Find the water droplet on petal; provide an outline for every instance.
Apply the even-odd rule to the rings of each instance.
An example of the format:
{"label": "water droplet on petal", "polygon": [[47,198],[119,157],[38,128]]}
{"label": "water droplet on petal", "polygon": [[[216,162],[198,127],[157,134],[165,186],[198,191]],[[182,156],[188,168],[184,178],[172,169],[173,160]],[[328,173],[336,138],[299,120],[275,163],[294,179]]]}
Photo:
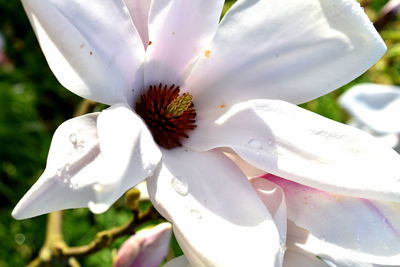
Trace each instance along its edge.
{"label": "water droplet on petal", "polygon": [[192,209],[190,212],[192,216],[193,216],[197,219],[202,219],[202,215],[201,214],[198,210]]}
{"label": "water droplet on petal", "polygon": [[70,134],[69,139],[71,142],[72,143],[76,143],[77,141],[77,135],[75,134]]}
{"label": "water droplet on petal", "polygon": [[263,147],[262,148],[262,144],[259,140],[255,139],[250,139],[248,142],[249,145],[253,148],[257,150],[261,150]]}
{"label": "water droplet on petal", "polygon": [[272,139],[268,139],[268,143],[267,141],[268,145],[272,145],[273,143]]}
{"label": "water droplet on petal", "polygon": [[284,254],[287,249],[287,246],[285,244],[281,244],[280,247],[281,254],[282,252]]}
{"label": "water droplet on petal", "polygon": [[66,164],[64,168],[64,170],[68,172],[70,169],[71,165],[70,164]]}
{"label": "water droplet on petal", "polygon": [[83,152],[84,150],[85,145],[85,141],[83,140],[79,141],[76,145],[75,148],[77,151],[78,152]]}
{"label": "water droplet on petal", "polygon": [[59,168],[58,170],[57,168],[56,175],[60,177],[61,177],[63,173],[63,168]]}
{"label": "water droplet on petal", "polygon": [[104,187],[100,184],[95,184],[93,188],[94,188],[94,189],[97,193],[101,193],[104,189]]}
{"label": "water droplet on petal", "polygon": [[357,243],[361,242],[360,241],[360,238],[361,240],[359,233],[358,235],[357,233],[356,238]]}
{"label": "water droplet on petal", "polygon": [[178,177],[174,177],[171,181],[171,184],[174,190],[179,194],[184,196],[188,194],[189,190],[189,187],[187,182],[183,177],[177,176]]}

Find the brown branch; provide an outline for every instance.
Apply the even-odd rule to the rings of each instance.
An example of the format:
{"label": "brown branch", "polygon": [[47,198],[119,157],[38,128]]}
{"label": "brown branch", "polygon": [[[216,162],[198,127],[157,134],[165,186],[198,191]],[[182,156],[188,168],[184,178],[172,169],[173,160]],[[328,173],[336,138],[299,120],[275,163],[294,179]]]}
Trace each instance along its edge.
{"label": "brown branch", "polygon": [[76,247],[61,246],[58,248],[59,254],[65,257],[72,257],[70,256],[80,257],[89,255],[109,246],[113,243],[119,238],[127,235],[131,235],[135,234],[135,228],[144,222],[155,218],[155,214],[157,214],[156,217],[159,217],[158,213],[152,208],[145,213],[141,214],[137,211],[133,211],[133,217],[131,221],[124,225],[107,230],[97,233],[95,239],[87,245]]}

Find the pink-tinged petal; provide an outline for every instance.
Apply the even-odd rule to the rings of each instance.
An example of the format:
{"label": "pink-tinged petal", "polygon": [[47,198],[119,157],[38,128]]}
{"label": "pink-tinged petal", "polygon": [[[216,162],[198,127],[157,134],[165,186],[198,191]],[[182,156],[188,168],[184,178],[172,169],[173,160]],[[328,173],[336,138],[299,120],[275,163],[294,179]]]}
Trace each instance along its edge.
{"label": "pink-tinged petal", "polygon": [[[338,255],[342,258],[354,261],[379,264],[395,264],[400,262],[400,207],[400,203],[387,203],[332,194],[309,187],[268,174],[263,177],[280,186],[284,191],[287,204],[288,219],[294,222],[295,226],[289,224],[288,231],[288,247],[292,241],[294,245],[328,260],[333,259]],[[303,228],[309,232],[301,237],[296,229],[293,235],[291,228],[296,228],[296,226]]]}
{"label": "pink-tinged petal", "polygon": [[193,69],[192,74],[185,85],[193,94],[197,109],[216,109],[221,105],[232,105],[246,100],[263,98],[284,100],[296,104],[309,101],[327,93],[347,83],[363,73],[382,56],[386,48],[382,40],[357,2],[353,0],[238,0],[225,16],[209,48],[209,56],[203,56]]}
{"label": "pink-tinged petal", "polygon": [[282,246],[285,246],[286,240],[287,218],[286,206],[284,193],[282,189],[277,185],[270,181],[266,179],[260,178],[254,178],[250,180],[253,187],[256,191],[258,195],[271,214],[278,229],[280,236],[280,241]]}
{"label": "pink-tinged petal", "polygon": [[400,123],[399,119],[400,109],[400,87],[387,85],[371,84],[360,84],[353,87],[347,91],[340,97],[339,102],[352,116],[366,125],[371,129],[379,133],[400,133]]}
{"label": "pink-tinged petal", "polygon": [[126,105],[119,104],[111,107],[105,110],[99,115],[98,124],[99,145],[105,160],[107,167],[104,171],[103,179],[97,178],[103,186],[99,187],[98,194],[101,201],[96,201],[89,203],[90,209],[94,212],[102,212],[106,209],[118,198],[126,191],[137,184],[145,178],[152,175],[161,158],[161,152],[153,139],[151,134],[141,119]]}
{"label": "pink-tinged petal", "polygon": [[179,243],[192,266],[281,266],[283,254],[280,245],[278,231],[270,214],[253,189],[245,175],[237,168],[235,164],[219,151],[211,151],[203,153],[194,152],[181,148],[170,150],[163,150],[163,164],[155,176],[147,179],[150,197],[157,210],[174,225],[173,229]]}
{"label": "pink-tinged petal", "polygon": [[163,267],[191,267],[191,266],[185,256],[179,256],[166,263]]}
{"label": "pink-tinged petal", "polygon": [[238,104],[229,109],[221,117],[213,117],[213,114],[199,114],[197,121],[197,128],[191,133],[189,138],[184,145],[200,152],[219,147],[230,147],[242,158],[258,168],[282,177],[323,190],[341,194],[392,201],[400,201],[400,156],[390,148],[382,146],[376,139],[364,132],[352,127],[330,120],[286,102],[275,100],[254,100]]}
{"label": "pink-tinged petal", "polygon": [[231,160],[235,162],[235,163],[241,170],[246,176],[251,177],[259,176],[266,173],[262,170],[257,168],[241,158],[234,152],[230,150],[231,151],[227,151],[227,149],[222,149],[224,150],[224,154],[230,158]]}
{"label": "pink-tinged petal", "polygon": [[191,67],[200,54],[205,50],[216,30],[219,20],[224,2],[223,0],[214,0],[210,1],[198,0],[153,0],[150,11],[149,24],[149,45],[147,49],[147,63],[145,67],[145,78],[146,84],[156,84],[161,83],[181,85],[185,77],[191,69]]}
{"label": "pink-tinged petal", "polygon": [[141,89],[143,85],[143,75],[144,47],[130,17],[126,7],[122,0],[87,0],[83,1],[75,0],[22,0],[24,7],[34,29],[44,54],[50,67],[61,84],[74,93],[82,97],[103,103],[110,104],[121,102],[132,103],[134,96],[133,89]]}
{"label": "pink-tinged petal", "polygon": [[125,3],[128,8],[130,14],[136,28],[140,36],[143,43],[144,47],[147,47],[149,41],[148,30],[148,22],[149,18],[150,6],[152,2],[152,0],[124,0]]}
{"label": "pink-tinged petal", "polygon": [[117,254],[115,264],[114,262],[114,267],[155,267],[159,266],[167,254],[172,230],[171,229],[171,223],[163,223],[153,227],[155,228],[141,230],[124,242]]}
{"label": "pink-tinged petal", "polygon": [[283,267],[329,267],[329,265],[324,262],[311,253],[303,252],[295,251],[297,250],[288,249],[285,254]]}

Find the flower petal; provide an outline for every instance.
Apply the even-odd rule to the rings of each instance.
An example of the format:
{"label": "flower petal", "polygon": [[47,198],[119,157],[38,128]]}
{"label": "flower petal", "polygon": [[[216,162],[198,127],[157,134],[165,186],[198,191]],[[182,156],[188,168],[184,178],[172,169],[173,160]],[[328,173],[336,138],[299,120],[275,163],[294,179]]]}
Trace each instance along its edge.
{"label": "flower petal", "polygon": [[150,6],[152,2],[152,0],[124,0],[125,3],[128,8],[130,14],[134,24],[140,36],[143,43],[144,47],[147,47],[149,41],[148,30],[148,21],[150,9]]}
{"label": "flower petal", "polygon": [[382,40],[357,2],[353,0],[303,0],[299,1],[283,0],[239,0],[225,16],[209,49],[211,55],[202,57],[195,67],[185,86],[189,88],[193,94],[196,106],[200,109],[214,109],[222,105],[229,106],[246,100],[263,98],[284,100],[296,104],[309,101],[327,93],[349,82],[364,72],[382,56],[386,49]]}
{"label": "flower petal", "polygon": [[18,203],[12,214],[16,219],[23,219],[62,209],[87,207],[88,203],[95,197],[96,178],[101,174],[101,167],[104,163],[99,146],[96,125],[96,121],[99,114],[94,113],[72,119],[65,122],[56,130],[50,148],[46,168],[44,172],[39,179]]}
{"label": "flower petal", "polygon": [[158,267],[164,259],[168,252],[169,244],[172,228],[170,223],[162,223],[152,228],[141,230],[124,242],[117,254],[115,264],[114,262],[114,267]]}
{"label": "flower petal", "polygon": [[400,124],[398,117],[400,113],[400,87],[394,86],[374,84],[361,84],[353,87],[344,93],[340,98],[339,102],[350,114],[373,130],[379,133],[400,133]]}
{"label": "flower petal", "polygon": [[[398,215],[400,211],[400,203],[387,203],[332,194],[309,187],[268,174],[263,177],[278,185],[283,189],[287,201],[288,219],[309,232],[309,236],[305,238],[289,238],[295,245],[328,260],[337,257],[362,262],[381,264],[395,264],[400,262],[400,219]],[[290,224],[288,235],[293,237]]]}
{"label": "flower petal", "polygon": [[256,191],[258,195],[271,214],[278,229],[280,236],[280,241],[282,246],[285,246],[286,240],[287,219],[285,198],[283,190],[277,185],[270,181],[266,179],[260,178],[254,178],[250,180],[253,187]]}
{"label": "flower petal", "polygon": [[158,174],[147,180],[150,197],[154,205],[161,214],[173,223],[174,231],[179,243],[190,263],[195,266],[281,266],[283,253],[280,248],[278,231],[268,211],[260,200],[248,181],[232,161],[218,151],[213,151],[202,153],[189,151],[181,148],[170,150],[163,150],[163,163]]}
{"label": "flower petal", "polygon": [[235,105],[219,118],[200,114],[197,123],[197,129],[193,131],[184,145],[196,150],[204,151],[218,147],[230,147],[242,158],[256,167],[273,174],[307,185],[327,191],[361,197],[394,201],[400,201],[400,156],[390,148],[381,146],[379,142],[366,133],[352,127],[338,123],[288,103],[276,100],[254,100]]}
{"label": "flower petal", "polygon": [[104,180],[99,180],[103,185],[100,191],[108,198],[96,203],[97,202],[90,203],[91,210],[95,212],[102,212],[127,190],[137,184],[145,178],[152,175],[161,158],[161,152],[153,139],[151,134],[141,119],[125,105],[119,104],[111,107],[105,110],[99,115],[98,122],[98,132],[100,143],[100,148],[104,157],[107,167],[104,171]]}
{"label": "flower petal", "polygon": [[148,176],[152,174],[161,158],[161,154],[146,127],[138,117],[125,106],[120,105],[109,108],[101,113],[96,113],[83,116],[66,121],[55,132],[50,149],[46,169],[40,178],[21,200],[13,211],[13,216],[18,219],[28,218],[57,210],[72,208],[89,207],[92,212],[100,213],[106,210],[127,190]]}
{"label": "flower petal", "polygon": [[193,63],[209,43],[216,30],[219,20],[224,2],[223,0],[214,0],[210,1],[198,0],[153,0],[151,7],[149,21],[149,32],[151,45],[147,48],[147,62],[145,70],[145,76],[146,84],[156,84],[160,83],[182,85],[184,78],[190,70]]}
{"label": "flower petal", "polygon": [[83,1],[75,0],[22,0],[24,6],[50,67],[61,84],[74,93],[82,97],[108,104],[114,104],[120,102],[133,103],[133,89],[141,89],[143,85],[143,74],[142,65],[144,57],[144,47],[122,0],[87,0]]}

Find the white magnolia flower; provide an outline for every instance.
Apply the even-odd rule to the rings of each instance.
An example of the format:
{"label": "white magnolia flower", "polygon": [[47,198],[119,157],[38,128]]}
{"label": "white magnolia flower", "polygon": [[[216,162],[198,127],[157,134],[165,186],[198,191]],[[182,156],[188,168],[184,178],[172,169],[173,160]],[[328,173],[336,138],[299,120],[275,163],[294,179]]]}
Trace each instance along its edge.
{"label": "white magnolia flower", "polygon": [[355,0],[238,0],[219,23],[223,0],[124,0],[23,0],[24,6],[49,64],[59,81],[69,90],[83,97],[111,105],[108,109],[69,120],[62,124],[54,135],[44,173],[13,210],[13,217],[22,219],[61,209],[88,207],[94,212],[103,212],[129,188],[147,178],[149,195],[157,210],[174,225],[174,232],[186,256],[194,266],[281,266],[284,249],[282,232],[246,177],[233,162],[223,154],[221,148],[229,148],[249,163],[267,172],[319,189],[351,196],[394,201],[400,200],[400,158],[393,150],[381,147],[371,136],[353,128],[328,120],[294,105],[316,98],[350,81],[368,69],[385,52],[385,45]]}
{"label": "white magnolia flower", "polygon": [[172,228],[170,223],[162,223],[154,227],[139,231],[124,242],[119,250],[114,263],[113,267],[155,267],[159,266],[167,255],[168,251]]}
{"label": "white magnolia flower", "polygon": [[366,83],[354,86],[345,92],[339,99],[339,104],[349,112],[352,117],[349,124],[370,133],[379,139],[384,144],[392,147],[399,151],[400,151],[400,122],[399,118],[400,114],[400,87],[397,86]]}

